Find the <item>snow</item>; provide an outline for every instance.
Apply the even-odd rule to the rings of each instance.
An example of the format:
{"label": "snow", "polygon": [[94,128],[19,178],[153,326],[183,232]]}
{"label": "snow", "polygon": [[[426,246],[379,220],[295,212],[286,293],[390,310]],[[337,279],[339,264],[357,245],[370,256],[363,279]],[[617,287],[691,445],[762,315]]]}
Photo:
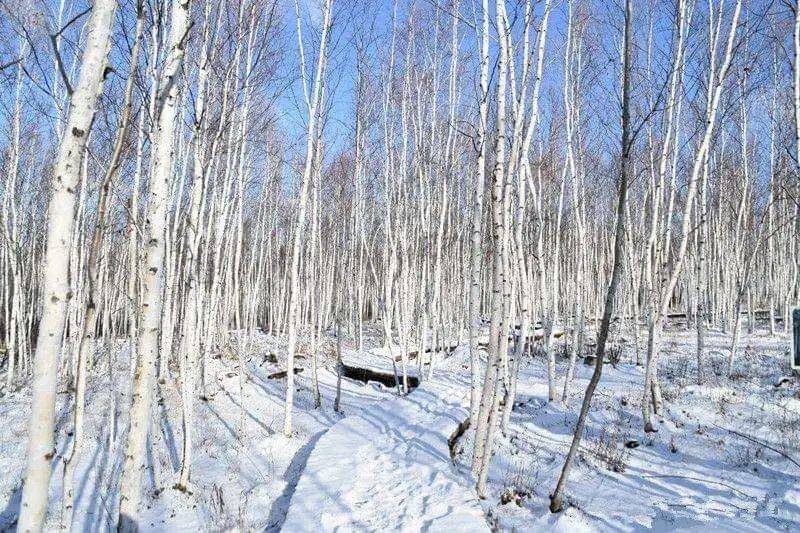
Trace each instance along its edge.
{"label": "snow", "polygon": [[[310,367],[296,376],[295,431],[291,439],[281,435],[286,379],[268,379],[269,375],[281,369],[286,342],[260,333],[246,350],[234,342],[208,361],[205,400],[197,400],[195,461],[188,494],[172,488],[178,482],[181,456],[181,400],[177,382],[170,378],[159,387],[148,451],[153,467],[146,476],[140,526],[145,531],[265,530],[282,523],[294,484],[315,441],[346,414],[360,412],[364,407],[396,392],[379,385],[342,380],[342,415],[332,410],[336,381],[330,345],[323,346],[324,360],[319,372],[323,409],[313,409]],[[123,441],[111,450],[107,445],[113,401],[107,379],[107,364],[105,360],[92,371],[87,401],[87,425],[82,457],[76,473],[77,490],[75,519],[80,531],[108,531],[118,500],[118,489],[111,481],[119,477]],[[0,532],[12,527],[17,517],[23,472],[30,397],[28,387],[0,398],[0,472]],[[68,410],[64,385],[60,383],[57,407],[57,441],[60,445],[54,463],[46,530],[57,530],[62,488],[61,454],[65,452]],[[121,341],[114,347],[119,419],[117,433],[122,433],[127,422],[129,377],[127,345]],[[269,353],[278,353],[278,363],[269,362]],[[298,366],[311,364],[307,359],[298,359]],[[245,367],[240,364],[238,353],[244,354]]]}
{"label": "snow", "polygon": [[[615,368],[607,364],[592,406],[578,459],[567,486],[567,510],[555,516],[547,508],[570,443],[584,391],[593,368],[579,363],[568,406],[547,403],[546,364],[538,358],[522,368],[516,407],[507,436],[500,438],[490,472],[490,496],[483,504],[495,527],[502,530],[603,531],[614,530],[700,531],[710,529],[722,531],[787,531],[800,529],[800,507],[797,502],[800,485],[800,467],[767,448],[731,433],[729,429],[751,436],[800,460],[800,402],[797,379],[788,386],[774,386],[788,371],[785,336],[770,337],[764,334],[744,335],[733,381],[724,373],[730,336],[710,331],[706,385],[696,385],[694,332],[673,329],[666,334],[660,369],[666,411],[656,433],[642,433],[641,404],[643,369],[625,361]],[[501,493],[510,489],[523,494],[519,505],[499,503]],[[633,449],[624,448],[624,441],[636,439],[641,445]],[[559,362],[558,376],[564,376],[566,361]]]}
{"label": "snow", "polygon": [[[362,531],[489,531],[470,477],[453,465],[450,459],[448,440],[469,413],[469,385],[463,373],[441,367],[408,396],[376,403],[357,415],[343,419],[318,440],[298,483],[284,526],[285,531],[357,530]],[[455,361],[465,360],[465,350],[453,356]],[[450,363],[449,368],[462,368]]]}
{"label": "snow", "polygon": [[[396,371],[397,378],[402,380],[402,363],[401,358],[402,348],[398,346],[381,346],[383,347],[365,348],[361,351],[353,350],[343,350],[342,357],[343,364],[354,367],[361,368],[389,375],[394,376]],[[406,365],[406,371],[408,376],[419,376],[419,366],[416,357],[412,360],[407,360]],[[413,351],[418,348],[414,347],[409,349]]]}
{"label": "snow", "polygon": [[[582,397],[592,369],[579,362],[568,405],[547,402],[546,362],[540,357],[523,361],[517,399],[507,436],[498,435],[485,500],[477,500],[469,467],[471,431],[458,442],[455,462],[451,459],[448,440],[467,415],[469,377],[467,353],[463,345],[447,358],[436,357],[434,374],[406,397],[398,397],[394,387],[343,379],[342,414],[332,411],[336,383],[334,338],[328,336],[320,351],[321,409],[313,409],[310,368],[297,375],[295,431],[291,439],[281,435],[285,380],[268,378],[282,367],[284,340],[259,333],[246,348],[234,340],[208,361],[205,400],[198,400],[194,467],[189,494],[173,488],[179,477],[181,434],[181,400],[176,381],[169,377],[159,388],[149,449],[152,466],[146,477],[140,528],[145,531],[267,530],[432,531],[632,531],[647,530],[800,531],[800,468],[783,455],[800,462],[800,392],[797,378],[789,378],[786,335],[743,334],[732,380],[725,374],[730,335],[709,331],[706,383],[696,385],[693,333],[673,325],[665,331],[659,370],[666,407],[656,433],[643,435],[641,413],[643,370],[633,364],[630,342],[624,345],[622,363],[606,367],[592,406],[583,443],[567,486],[564,512],[553,516],[546,508],[570,442]],[[109,448],[109,431],[124,435],[127,416],[129,377],[127,345],[121,341],[114,345],[114,384],[109,383],[105,349],[98,350],[98,365],[91,370],[86,436],[77,472],[76,522],[80,531],[108,531],[118,502],[117,480],[121,462],[120,439]],[[18,512],[30,398],[26,387],[0,398],[0,531],[12,529]],[[47,530],[57,529],[61,491],[61,456],[66,448],[70,396],[60,382],[57,398],[57,455],[54,462]],[[392,373],[387,348],[377,348],[376,333],[359,353],[351,342],[342,344],[345,363]],[[567,361],[558,358],[558,377],[562,381]],[[411,360],[407,371],[418,376],[419,361]],[[635,438],[640,446],[630,449],[623,444]]]}

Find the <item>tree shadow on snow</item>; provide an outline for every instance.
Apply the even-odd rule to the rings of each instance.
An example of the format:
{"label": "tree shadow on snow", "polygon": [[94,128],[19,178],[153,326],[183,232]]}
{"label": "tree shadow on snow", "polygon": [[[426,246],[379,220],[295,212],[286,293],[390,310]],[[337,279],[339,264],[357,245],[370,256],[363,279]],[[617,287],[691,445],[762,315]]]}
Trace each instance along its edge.
{"label": "tree shadow on snow", "polygon": [[9,500],[6,506],[0,514],[0,532],[11,531],[16,524],[17,523],[20,509],[22,492],[22,487],[20,484],[11,494]]}
{"label": "tree shadow on snow", "polygon": [[271,506],[265,533],[276,533],[280,531],[286,518],[290,503],[300,478],[306,466],[306,464],[318,440],[327,432],[325,431],[320,431],[309,439],[309,441],[298,450],[284,473],[283,477],[287,482],[286,486],[281,494],[274,502]]}

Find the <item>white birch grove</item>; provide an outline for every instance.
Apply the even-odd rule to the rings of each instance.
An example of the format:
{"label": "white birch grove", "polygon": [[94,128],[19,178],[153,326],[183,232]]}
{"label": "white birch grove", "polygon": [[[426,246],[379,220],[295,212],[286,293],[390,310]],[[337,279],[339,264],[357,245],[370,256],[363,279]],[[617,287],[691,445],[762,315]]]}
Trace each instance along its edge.
{"label": "white birch grove", "polygon": [[[682,270],[684,260],[688,247],[691,224],[691,210],[697,191],[702,165],[712,137],[720,100],[728,71],[730,67],[742,3],[737,0],[728,32],[722,62],[717,68],[712,60],[709,88],[708,114],[705,123],[705,130],[694,158],[689,176],[684,211],[682,218],[680,238],[676,255],[672,260],[671,268],[663,261],[661,269],[660,294],[656,301],[656,308],[649,325],[643,401],[643,416],[645,431],[653,431],[654,427],[651,418],[651,406],[657,415],[661,409],[661,397],[657,375],[657,362],[659,354],[659,338],[661,326],[661,320],[667,313],[674,289]],[[717,37],[722,23],[720,10],[717,26]]]}
{"label": "white birch grove", "polygon": [[[414,402],[415,388],[458,366],[468,389],[469,417],[451,451],[469,478],[470,491],[492,503],[498,452],[519,442],[517,428],[533,399],[524,383],[537,368],[537,408],[564,422],[572,446],[562,445],[563,469],[549,503],[554,513],[570,505],[570,471],[578,466],[610,365],[629,364],[634,430],[649,434],[674,417],[664,375],[673,353],[670,336],[680,331],[691,339],[690,381],[705,388],[734,383],[753,368],[749,337],[784,346],[800,293],[800,14],[796,1],[653,0],[647,3],[594,0],[446,0],[366,2],[359,0],[94,0],[0,1],[0,399],[29,400],[26,465],[17,529],[84,529],[81,495],[96,441],[112,466],[96,476],[111,496],[104,503],[109,527],[125,531],[147,529],[141,518],[157,487],[189,502],[206,495],[207,408],[223,396],[237,402],[237,420],[225,420],[242,462],[250,460],[255,423],[288,450],[308,444],[307,413],[331,423],[358,413],[350,400],[353,359],[374,355],[392,372],[384,393]],[[253,419],[246,391],[276,386],[279,413],[274,420]],[[266,383],[254,373],[255,365],[271,369]],[[152,453],[169,448],[169,465]],[[169,436],[160,426],[177,420]]]}

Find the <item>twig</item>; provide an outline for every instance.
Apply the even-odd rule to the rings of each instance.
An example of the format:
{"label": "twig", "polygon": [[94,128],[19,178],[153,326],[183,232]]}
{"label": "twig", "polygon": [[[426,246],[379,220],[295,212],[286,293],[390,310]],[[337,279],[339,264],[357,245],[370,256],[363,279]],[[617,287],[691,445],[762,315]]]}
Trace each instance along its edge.
{"label": "twig", "polygon": [[65,70],[61,56],[59,52],[58,47],[57,39],[56,35],[51,35],[50,38],[59,72],[64,83],[66,87],[67,92],[70,97],[73,93],[73,89],[71,85],[67,74]]}
{"label": "twig", "polygon": [[739,494],[748,498],[756,499],[755,497],[728,484],[721,482],[708,479],[694,477],[681,475],[659,474],[655,474],[651,475],[642,475],[643,478],[671,478],[684,479],[723,486]]}
{"label": "twig", "polygon": [[92,6],[90,6],[77,14],[71,19],[60,29],[55,33],[50,35],[50,39],[55,56],[59,72],[65,84],[69,96],[72,96],[73,90],[64,67],[62,59],[60,55],[57,38],[74,23],[92,10]]}
{"label": "twig", "polygon": [[7,68],[11,67],[21,62],[22,61],[22,57],[15,59],[3,64],[0,64],[0,72],[1,72]]}
{"label": "twig", "polygon": [[50,37],[54,39],[60,36],[67,29],[74,23],[79,19],[88,13],[92,10],[92,6],[90,6],[85,9],[77,14],[71,19],[57,32]]}
{"label": "twig", "polygon": [[752,442],[760,445],[782,456],[799,468],[800,468],[800,462],[788,454],[752,436],[712,423],[712,425],[720,429],[726,430],[730,433],[734,434]]}

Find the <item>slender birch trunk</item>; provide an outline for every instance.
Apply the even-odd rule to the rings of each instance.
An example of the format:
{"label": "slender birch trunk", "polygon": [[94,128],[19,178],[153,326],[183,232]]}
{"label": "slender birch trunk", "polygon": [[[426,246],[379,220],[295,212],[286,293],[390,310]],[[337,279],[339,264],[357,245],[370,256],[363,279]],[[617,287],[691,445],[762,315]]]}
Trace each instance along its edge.
{"label": "slender birch trunk", "polygon": [[550,511],[555,514],[563,509],[563,494],[584,430],[593,395],[601,378],[605,355],[605,348],[624,258],[625,220],[631,153],[633,148],[630,127],[630,113],[632,26],[633,13],[632,0],[626,0],[625,7],[624,41],[623,52],[622,125],[620,173],[614,245],[613,269],[606,295],[602,321],[598,332],[594,371],[586,390],[572,442],[556,487],[550,498]]}
{"label": "slender birch trunk", "polygon": [[480,100],[479,107],[477,176],[475,184],[471,226],[470,284],[469,295],[469,322],[471,385],[470,406],[470,418],[472,426],[476,425],[479,408],[480,396],[480,361],[478,343],[482,323],[480,313],[481,271],[483,240],[483,203],[486,167],[486,143],[488,116],[489,70],[489,0],[482,0],[482,24],[479,32],[480,44]]}
{"label": "slender birch trunk", "polygon": [[797,179],[800,180],[800,5],[796,5],[794,9],[795,14],[794,35],[793,33],[794,49],[793,82],[793,88],[795,132],[795,163],[797,175]]}
{"label": "slender birch trunk", "polygon": [[502,361],[505,355],[501,353],[504,338],[509,332],[503,331],[504,291],[505,261],[504,247],[506,229],[504,224],[505,172],[506,129],[505,125],[506,111],[506,87],[509,49],[506,37],[507,29],[504,14],[504,0],[496,0],[496,15],[499,38],[496,132],[495,147],[496,158],[492,174],[492,226],[493,230],[492,307],[488,352],[489,356],[486,368],[475,435],[475,441],[472,468],[479,475],[476,490],[480,498],[484,496],[486,478],[483,472],[487,470],[485,449],[490,441],[491,417],[498,407],[498,386]]}
{"label": "slender birch trunk", "polygon": [[118,528],[124,532],[135,532],[138,528],[138,518],[142,487],[142,478],[147,466],[146,444],[151,424],[151,411],[153,400],[162,316],[165,261],[165,243],[170,184],[173,179],[173,144],[176,122],[181,70],[190,28],[189,8],[191,0],[173,0],[168,54],[157,91],[155,119],[157,123],[156,136],[153,148],[153,174],[150,181],[150,193],[144,230],[145,257],[140,266],[144,269],[140,310],[141,326],[138,333],[138,359],[134,376],[129,431],[121,480]]}
{"label": "slender birch trunk", "polygon": [[[304,233],[310,182],[313,165],[314,149],[319,118],[319,111],[323,80],[325,72],[327,41],[331,23],[331,15],[333,0],[325,0],[323,11],[323,20],[316,68],[313,83],[313,89],[309,93],[307,76],[303,67],[303,83],[308,113],[308,126],[305,159],[299,194],[297,220],[292,248],[292,260],[290,270],[290,285],[288,320],[287,377],[284,428],[284,435],[289,438],[292,434],[292,416],[294,389],[294,359],[297,341],[298,313],[300,290],[300,276],[299,267],[302,239]],[[298,39],[302,56],[303,52],[302,35],[300,31],[300,22],[299,7],[296,2]]]}
{"label": "slender birch trunk", "polygon": [[67,305],[73,294],[68,275],[76,207],[76,193],[80,183],[81,166],[98,99],[102,92],[110,40],[117,4],[116,0],[96,0],[87,27],[86,43],[82,57],[79,79],[70,101],[66,126],[61,140],[52,178],[52,195],[49,202],[46,252],[44,262],[42,301],[43,312],[40,324],[34,364],[34,376],[32,386],[32,402],[28,436],[26,478],[22,495],[18,531],[25,532],[42,530],[47,506],[47,496],[54,450],[53,433],[55,413],[56,369],[66,317]]}

